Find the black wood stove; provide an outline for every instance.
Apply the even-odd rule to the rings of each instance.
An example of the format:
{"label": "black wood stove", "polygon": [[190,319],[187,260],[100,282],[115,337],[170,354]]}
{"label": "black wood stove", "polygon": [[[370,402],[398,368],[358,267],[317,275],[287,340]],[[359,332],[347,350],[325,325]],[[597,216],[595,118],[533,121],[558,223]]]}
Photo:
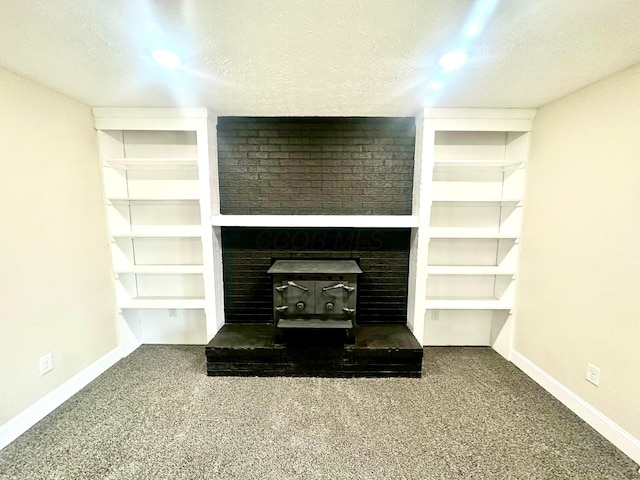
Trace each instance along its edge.
{"label": "black wood stove", "polygon": [[273,316],[275,326],[281,329],[346,329],[350,331],[356,324],[357,275],[363,272],[354,260],[346,259],[333,259],[329,260],[277,260],[267,272],[273,276]]}

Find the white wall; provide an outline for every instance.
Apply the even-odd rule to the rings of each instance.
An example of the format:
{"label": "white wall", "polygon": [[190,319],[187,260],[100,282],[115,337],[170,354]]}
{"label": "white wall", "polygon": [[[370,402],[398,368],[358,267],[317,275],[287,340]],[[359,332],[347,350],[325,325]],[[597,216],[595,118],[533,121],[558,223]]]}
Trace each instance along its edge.
{"label": "white wall", "polygon": [[[2,222],[0,242],[0,426],[117,347],[113,286],[110,276],[108,245],[95,133],[89,107],[0,68],[0,218]],[[43,376],[39,375],[38,358],[49,352],[53,353],[54,369]]]}
{"label": "white wall", "polygon": [[[563,386],[634,437],[640,440],[640,64],[540,108],[534,123],[534,132],[528,174],[516,315],[515,350]],[[600,386],[596,387],[584,380],[587,361],[601,368]]]}

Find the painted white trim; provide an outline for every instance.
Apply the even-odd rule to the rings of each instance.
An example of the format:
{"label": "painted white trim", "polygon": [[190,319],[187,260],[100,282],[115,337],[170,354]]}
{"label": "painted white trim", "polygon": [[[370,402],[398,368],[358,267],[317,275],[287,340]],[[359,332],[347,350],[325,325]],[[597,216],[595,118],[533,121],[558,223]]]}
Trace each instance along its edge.
{"label": "painted white trim", "polygon": [[159,108],[151,107],[145,108],[96,107],[92,109],[96,129],[101,130],[158,130],[165,131],[196,130],[202,125],[202,120],[208,117],[210,112],[205,108]]}
{"label": "painted white trim", "polygon": [[432,120],[426,120],[421,116],[416,119],[416,141],[414,161],[414,176],[412,214],[417,217],[417,225],[412,230],[411,236],[408,285],[407,325],[420,344],[424,346],[426,295],[428,274],[424,267],[428,265],[429,237],[428,230],[430,224],[434,158],[435,131]]}
{"label": "painted white trim", "polygon": [[194,108],[156,107],[92,107],[93,117],[108,118],[183,118],[189,119],[196,118],[207,118],[210,114],[207,108],[197,107]]}
{"label": "painted white trim", "polygon": [[536,114],[536,110],[530,109],[498,109],[476,108],[426,108],[424,112],[424,118],[432,121],[436,130],[465,131],[501,131],[522,132],[531,131],[533,120]]}
{"label": "painted white trim", "polygon": [[121,347],[117,347],[50,392],[0,427],[0,451],[70,398],[122,358]]}
{"label": "painted white trim", "polygon": [[482,119],[523,119],[532,120],[536,117],[537,110],[533,109],[491,108],[426,108],[424,111],[424,118],[429,119],[471,119],[475,120]]}
{"label": "painted white trim", "polygon": [[634,461],[640,464],[640,441],[613,421],[539,367],[516,350],[512,350],[511,360],[515,365],[578,416]]}
{"label": "painted white trim", "polygon": [[201,196],[200,207],[202,230],[202,245],[204,270],[205,310],[206,335],[204,340],[207,344],[216,334],[224,323],[224,301],[222,251],[220,229],[212,226],[210,220],[213,215],[218,215],[220,211],[217,147],[217,117],[211,115],[202,129],[198,131],[199,170],[200,192]]}
{"label": "painted white trim", "polygon": [[326,215],[222,215],[216,214],[211,217],[212,226],[271,227],[335,227],[358,228],[410,228],[418,226],[418,217],[409,215]]}

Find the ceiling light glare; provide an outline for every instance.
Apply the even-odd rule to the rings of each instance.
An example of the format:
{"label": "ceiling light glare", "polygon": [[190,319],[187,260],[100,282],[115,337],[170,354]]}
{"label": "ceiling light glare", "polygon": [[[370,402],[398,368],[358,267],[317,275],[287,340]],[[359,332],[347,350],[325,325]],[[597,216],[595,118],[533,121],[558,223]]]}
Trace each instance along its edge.
{"label": "ceiling light glare", "polygon": [[474,22],[468,27],[466,32],[467,36],[467,37],[472,38],[476,36],[480,33],[481,29],[481,24],[480,26],[479,22]]}
{"label": "ceiling light glare", "polygon": [[435,81],[428,84],[428,87],[433,90],[439,90],[444,87],[444,82],[436,81]]}
{"label": "ceiling light glare", "polygon": [[453,70],[458,68],[463,65],[467,58],[467,54],[462,51],[454,51],[446,54],[441,57],[439,61],[440,66],[446,70]]}
{"label": "ceiling light glare", "polygon": [[151,54],[157,63],[163,67],[169,69],[174,69],[180,66],[181,62],[180,57],[176,53],[166,50],[154,50]]}

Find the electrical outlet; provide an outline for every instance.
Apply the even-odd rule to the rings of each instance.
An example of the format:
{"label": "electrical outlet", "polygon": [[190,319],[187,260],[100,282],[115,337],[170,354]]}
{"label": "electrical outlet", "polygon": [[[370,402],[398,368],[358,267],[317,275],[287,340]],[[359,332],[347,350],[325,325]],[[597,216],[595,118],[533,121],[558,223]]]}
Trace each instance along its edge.
{"label": "electrical outlet", "polygon": [[586,372],[585,376],[586,380],[596,386],[600,385],[599,384],[600,372],[600,368],[592,364],[588,363],[587,362]]}
{"label": "electrical outlet", "polygon": [[169,309],[168,312],[168,316],[171,317],[177,317],[177,310],[175,309]]}
{"label": "electrical outlet", "polygon": [[52,353],[47,353],[47,354],[39,358],[39,367],[40,375],[44,375],[45,374],[53,369],[53,364]]}

